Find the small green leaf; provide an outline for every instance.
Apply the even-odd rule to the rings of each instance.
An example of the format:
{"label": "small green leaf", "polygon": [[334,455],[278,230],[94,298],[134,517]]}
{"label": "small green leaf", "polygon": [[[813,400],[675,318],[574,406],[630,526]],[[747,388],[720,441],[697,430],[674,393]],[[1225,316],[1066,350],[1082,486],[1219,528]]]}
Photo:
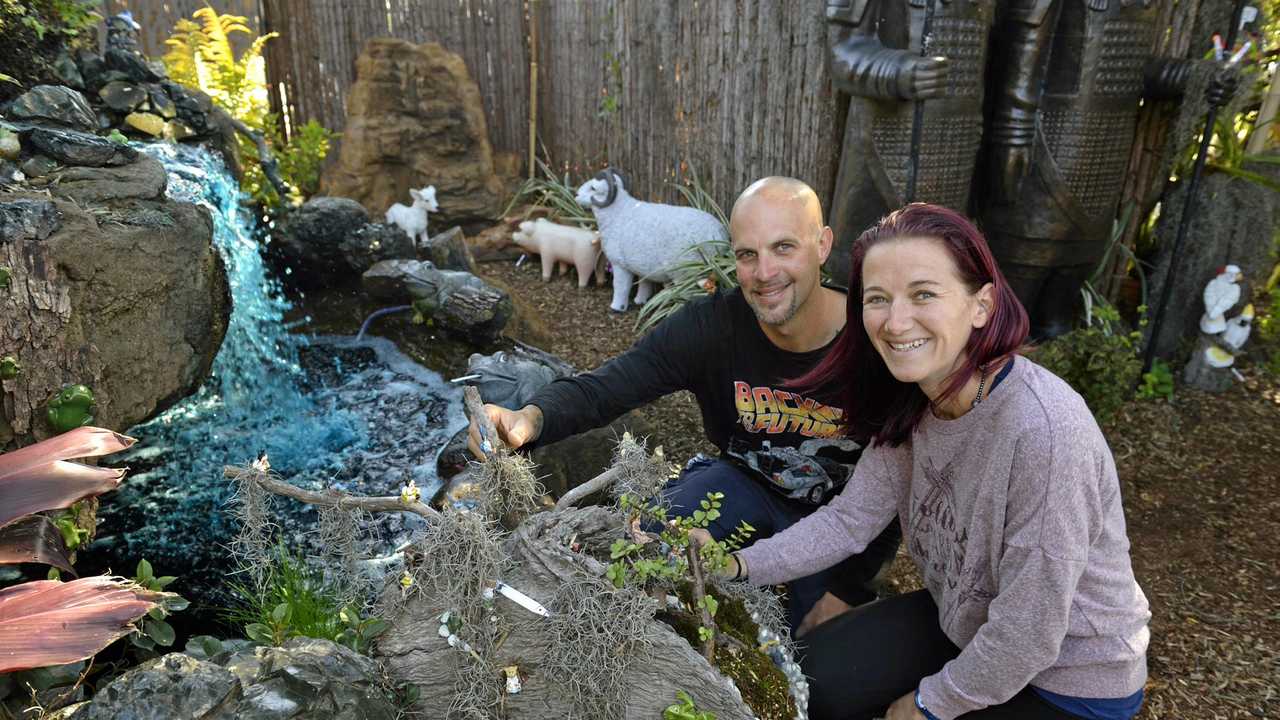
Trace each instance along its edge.
{"label": "small green leaf", "polygon": [[251,623],[245,627],[245,631],[246,635],[249,639],[260,643],[269,645],[273,643],[273,635],[270,628],[263,624],[259,623]]}
{"label": "small green leaf", "polygon": [[162,589],[166,587],[178,578],[175,576],[162,576],[155,579],[155,584],[157,585],[157,589]]}
{"label": "small green leaf", "polygon": [[285,623],[290,615],[290,608],[288,604],[282,602],[275,606],[271,613],[271,620],[278,625]]}
{"label": "small green leaf", "polygon": [[188,600],[180,596],[173,596],[175,597],[166,598],[163,602],[164,607],[169,613],[178,612],[187,609],[191,603]]}
{"label": "small green leaf", "polygon": [[175,639],[175,632],[171,625],[162,620],[157,620],[147,619],[144,623],[144,629],[147,635],[158,644],[164,647],[168,647],[172,645]]}
{"label": "small green leaf", "polygon": [[145,583],[153,578],[153,570],[151,564],[144,558],[138,562],[135,574],[136,577],[140,582]]}

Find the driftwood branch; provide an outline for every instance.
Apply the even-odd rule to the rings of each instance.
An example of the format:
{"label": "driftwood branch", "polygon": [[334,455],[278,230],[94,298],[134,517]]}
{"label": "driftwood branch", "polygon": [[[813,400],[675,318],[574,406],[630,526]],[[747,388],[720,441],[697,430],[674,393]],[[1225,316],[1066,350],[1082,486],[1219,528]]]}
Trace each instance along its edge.
{"label": "driftwood branch", "polygon": [[710,630],[710,634],[702,643],[702,653],[707,662],[714,666],[717,629],[714,620],[705,602],[706,595],[704,575],[699,550],[692,541],[686,546],[686,553],[692,578],[692,594],[694,603],[700,612],[702,625]]}
{"label": "driftwood branch", "polygon": [[359,509],[371,512],[410,512],[428,519],[435,519],[439,517],[439,512],[420,501],[404,502],[400,496],[354,496],[335,490],[323,492],[308,491],[273,477],[265,470],[252,465],[248,467],[229,466],[224,467],[224,477],[233,478],[245,473],[253,473],[255,482],[265,489],[274,494],[285,496],[312,505]]}
{"label": "driftwood branch", "polygon": [[589,495],[607,488],[613,484],[620,475],[618,468],[614,467],[605,471],[588,481],[566,492],[555,504],[555,510],[561,510],[572,506]]}
{"label": "driftwood branch", "polygon": [[250,138],[257,148],[259,161],[264,174],[275,190],[280,199],[282,207],[288,207],[288,199],[291,188],[281,177],[276,157],[267,144],[263,134],[252,129],[242,121],[232,117],[228,113],[227,117],[232,127],[238,132]]}
{"label": "driftwood branch", "polygon": [[[474,386],[465,386],[464,391],[464,407],[469,419],[478,424],[481,433],[482,443],[481,451],[488,455],[492,455],[496,453],[505,453],[509,451],[506,445],[500,437],[488,413],[484,411],[483,404],[478,391]],[[489,444],[489,448],[482,447],[486,439]]]}

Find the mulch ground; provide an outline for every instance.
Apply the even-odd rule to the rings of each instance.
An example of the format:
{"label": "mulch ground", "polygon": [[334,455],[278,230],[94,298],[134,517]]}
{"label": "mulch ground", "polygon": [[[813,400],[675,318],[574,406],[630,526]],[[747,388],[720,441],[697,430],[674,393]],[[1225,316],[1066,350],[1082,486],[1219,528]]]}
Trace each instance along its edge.
{"label": "mulch ground", "polygon": [[[1114,453],[1122,484],[1135,573],[1153,609],[1147,702],[1139,718],[1213,720],[1280,717],[1280,382],[1247,358],[1238,365],[1246,380],[1218,396],[1178,387],[1174,401],[1132,401],[1105,430]],[[536,261],[517,268],[508,262],[482,264],[481,274],[505,282],[538,317],[543,330],[533,342],[582,368],[592,368],[629,347],[636,339],[634,308],[622,316],[609,312],[610,288],[593,285],[578,291],[570,278],[558,277],[543,285]],[[702,436],[700,416],[690,395],[681,392],[642,411],[657,431],[649,443],[663,445],[669,457],[682,458],[710,448]],[[891,588],[902,592],[919,587],[918,573],[904,552],[899,555],[889,580]]]}

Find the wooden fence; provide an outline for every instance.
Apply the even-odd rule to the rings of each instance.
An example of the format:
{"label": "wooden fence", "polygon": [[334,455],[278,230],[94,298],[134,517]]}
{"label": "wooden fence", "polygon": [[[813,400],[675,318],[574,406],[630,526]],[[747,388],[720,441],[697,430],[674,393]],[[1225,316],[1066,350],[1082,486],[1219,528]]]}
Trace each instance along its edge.
{"label": "wooden fence", "polygon": [[[481,92],[493,149],[527,158],[529,145],[530,33],[537,35],[537,137],[554,164],[577,179],[608,162],[630,174],[639,197],[673,200],[678,197],[673,185],[694,170],[715,198],[726,207],[747,182],[767,174],[789,174],[811,182],[823,198],[829,197],[839,151],[837,102],[828,79],[822,0],[209,0],[216,10],[249,16],[263,31],[281,33],[266,45],[267,70],[274,103],[295,124],[314,119],[339,132],[344,125],[346,96],[354,80],[356,59],[368,39],[391,36],[417,43],[435,41],[463,57]],[[143,47],[151,54],[163,54],[163,39],[175,19],[204,4],[201,0],[104,0],[111,9],[127,4],[144,28]]]}
{"label": "wooden fence", "polygon": [[[261,27],[260,0],[203,0],[102,0],[101,12],[105,18],[127,9],[141,26],[139,41],[142,51],[150,57],[158,59],[168,51],[164,41],[170,36],[175,25],[179,19],[191,19],[196,10],[208,4],[220,13],[246,17],[248,26],[255,31]],[[238,52],[242,52],[253,39],[239,32],[231,35],[232,46]]]}

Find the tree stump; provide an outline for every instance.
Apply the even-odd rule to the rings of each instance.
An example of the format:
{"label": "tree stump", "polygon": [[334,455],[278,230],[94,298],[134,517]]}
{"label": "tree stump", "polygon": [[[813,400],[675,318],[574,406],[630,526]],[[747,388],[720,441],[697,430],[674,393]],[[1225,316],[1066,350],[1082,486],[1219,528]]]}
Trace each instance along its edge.
{"label": "tree stump", "polygon": [[1202,334],[1184,370],[1183,380],[1186,385],[1208,392],[1218,393],[1227,390],[1232,384],[1231,368],[1217,368],[1209,365],[1205,357],[1205,351],[1216,344],[1209,338]]}

